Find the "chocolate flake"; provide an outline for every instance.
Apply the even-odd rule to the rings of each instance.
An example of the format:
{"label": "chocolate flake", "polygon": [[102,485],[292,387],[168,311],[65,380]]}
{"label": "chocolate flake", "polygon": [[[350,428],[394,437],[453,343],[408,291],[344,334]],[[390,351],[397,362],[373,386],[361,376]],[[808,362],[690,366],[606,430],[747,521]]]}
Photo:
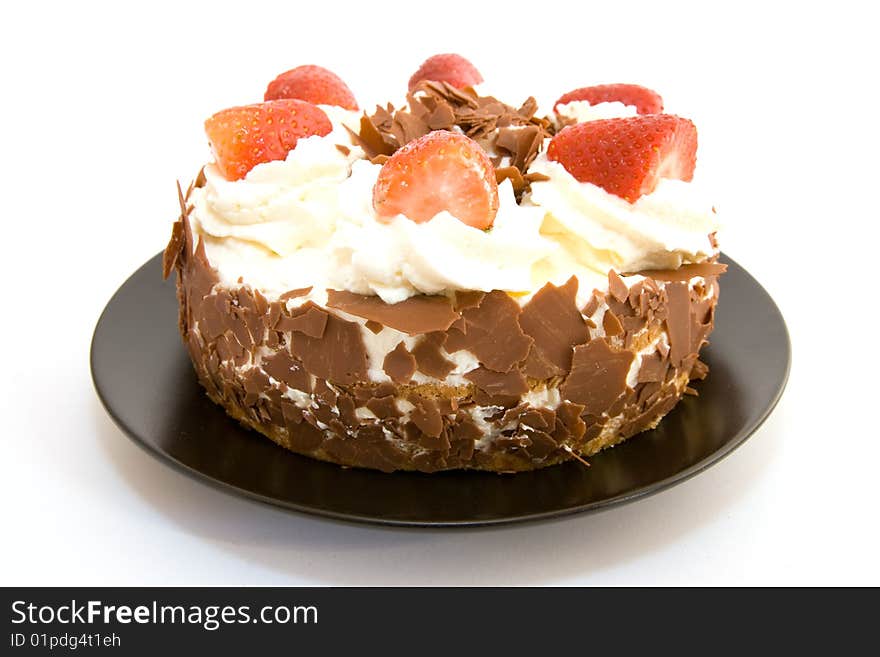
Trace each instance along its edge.
{"label": "chocolate flake", "polygon": [[561,387],[562,394],[567,399],[584,406],[586,414],[600,415],[608,410],[615,401],[625,392],[627,375],[634,356],[632,352],[613,350],[604,339],[596,338],[587,344],[575,347],[571,372]]}
{"label": "chocolate flake", "polygon": [[349,314],[364,318],[412,335],[438,331],[445,331],[460,315],[453,309],[451,300],[444,296],[417,295],[395,304],[388,304],[379,297],[355,294],[347,291],[328,290],[328,307],[339,309]]}
{"label": "chocolate flake", "polygon": [[637,377],[638,383],[653,382],[662,382],[665,378],[668,362],[657,353],[653,353],[642,357],[639,371]]}
{"label": "chocolate flake", "polygon": [[542,357],[566,374],[570,370],[573,349],[576,345],[585,343],[589,338],[589,331],[577,307],[575,300],[578,288],[578,279],[573,276],[561,288],[549,283],[539,290],[525,306],[519,318],[519,322],[524,332],[534,339],[535,347]]}
{"label": "chocolate flake", "polygon": [[727,270],[727,265],[715,262],[702,262],[704,263],[685,264],[674,270],[646,270],[637,273],[657,281],[672,282],[685,282],[690,280],[695,277],[702,277],[706,278],[721,275]]}
{"label": "chocolate flake", "polygon": [[296,298],[307,295],[313,290],[312,286],[307,287],[289,290],[283,293],[279,297],[280,302],[284,302],[290,299]]}
{"label": "chocolate flake", "polygon": [[410,396],[409,401],[415,406],[410,415],[413,423],[426,435],[430,437],[439,437],[443,428],[442,416],[436,402],[433,400],[423,398],[419,396]]}
{"label": "chocolate flake", "polygon": [[505,104],[491,96],[479,96],[472,88],[458,89],[444,82],[422,81],[407,97],[407,107],[397,110],[391,105],[384,107],[378,106],[372,116],[363,115],[358,133],[351,132],[352,139],[363,148],[369,159],[381,155],[390,155],[410,141],[434,130],[452,130],[457,127],[467,136],[477,141],[487,151],[494,147],[501,155],[509,158],[512,166],[517,168],[524,186],[516,192],[520,195],[529,182],[525,174],[526,169],[536,156],[546,137],[552,136],[553,126],[549,120],[536,118],[537,103],[534,98],[528,98],[518,109]]}
{"label": "chocolate flake", "polygon": [[303,333],[297,333],[292,336],[291,353],[299,358],[309,372],[320,378],[326,379],[342,385],[357,383],[367,379],[367,355],[358,324],[346,321],[327,313],[326,325],[322,338],[315,338]]}
{"label": "chocolate flake", "polygon": [[683,358],[688,354],[691,346],[690,333],[690,303],[688,282],[674,282],[666,285],[665,289],[668,299],[668,314],[666,322],[670,345],[670,359],[674,367],[680,366]]}
{"label": "chocolate flake", "polygon": [[507,373],[501,373],[487,369],[482,366],[464,375],[466,379],[470,380],[479,388],[489,396],[518,397],[527,392],[529,388],[523,375],[519,370],[515,369]]}
{"label": "chocolate flake", "polygon": [[625,283],[615,270],[611,269],[608,273],[609,289],[610,294],[619,302],[623,303],[628,300],[629,290]]}
{"label": "chocolate flake", "polygon": [[[606,336],[613,337],[621,334],[624,332],[624,328],[617,316],[609,309],[603,314],[603,326]],[[623,318],[625,320],[631,318]]]}
{"label": "chocolate flake", "polygon": [[310,301],[291,312],[291,316],[282,316],[278,321],[275,327],[276,330],[288,332],[295,331],[317,339],[323,336],[328,320],[328,313]]}
{"label": "chocolate flake", "polygon": [[385,372],[395,383],[402,384],[408,383],[415,372],[417,368],[416,360],[413,356],[407,349],[402,340],[391,352],[386,355],[383,364],[383,368]]}
{"label": "chocolate flake", "polygon": [[455,364],[444,357],[440,351],[446,340],[445,332],[436,331],[425,335],[422,339],[412,350],[412,354],[415,358],[419,371],[426,375],[442,380],[455,368]]}
{"label": "chocolate flake", "polygon": [[500,372],[508,372],[513,366],[526,358],[533,340],[523,332],[518,320],[521,310],[518,304],[505,292],[496,290],[484,296],[479,305],[462,311],[465,328],[464,332],[454,329],[449,330],[445,349],[451,353],[464,349],[471,351],[485,367]]}

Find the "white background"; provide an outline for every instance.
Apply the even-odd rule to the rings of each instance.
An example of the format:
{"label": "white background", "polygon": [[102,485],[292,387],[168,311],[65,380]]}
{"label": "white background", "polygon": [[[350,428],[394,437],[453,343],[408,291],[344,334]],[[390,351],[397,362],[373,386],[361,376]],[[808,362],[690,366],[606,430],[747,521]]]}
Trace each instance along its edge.
{"label": "white background", "polygon": [[[880,584],[878,521],[880,450],[876,397],[877,353],[878,121],[876,20],[865,12],[870,3],[594,3],[537,2],[359,3],[351,7],[331,1],[264,5],[253,1],[167,7],[159,3],[11,3],[0,26],[0,175],[3,375],[0,379],[1,584]],[[278,72],[306,62],[326,65],[346,79],[363,105],[401,96],[409,75],[426,56],[453,50],[472,58],[496,92],[515,104],[531,93],[546,104],[572,88],[601,82],[637,82],[661,91],[668,110],[695,119],[700,133],[698,176],[715,187],[725,227],[722,247],[757,277],[780,305],[792,335],[794,358],[788,390],[768,422],[730,458],[681,486],[641,502],[595,515],[493,530],[402,531],[343,524],[288,513],[220,493],[167,468],[137,448],[115,428],[96,401],[87,367],[91,331],[106,301],[130,273],[164,246],[177,210],[173,180],[191,176],[208,156],[201,121],[223,107],[260,100],[266,84]],[[446,16],[426,14],[428,6],[445,9]]]}

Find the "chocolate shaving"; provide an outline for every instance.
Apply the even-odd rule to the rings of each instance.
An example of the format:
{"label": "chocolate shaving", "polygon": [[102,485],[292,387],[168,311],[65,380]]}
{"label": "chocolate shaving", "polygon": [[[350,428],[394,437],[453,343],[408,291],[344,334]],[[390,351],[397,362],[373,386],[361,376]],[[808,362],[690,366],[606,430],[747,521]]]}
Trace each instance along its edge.
{"label": "chocolate shaving", "polygon": [[600,415],[608,410],[617,399],[625,392],[627,375],[634,356],[632,352],[612,350],[604,339],[596,338],[587,344],[575,347],[571,372],[560,388],[565,399],[583,405],[587,414]]}
{"label": "chocolate shaving", "polygon": [[727,265],[715,262],[702,262],[704,263],[686,264],[674,270],[646,270],[637,273],[653,279],[657,281],[674,282],[685,282],[690,280],[695,277],[702,277],[706,278],[723,274],[727,269]]}
{"label": "chocolate shaving", "polygon": [[163,267],[162,271],[163,279],[167,279],[171,272],[176,266],[181,253],[184,247],[185,241],[183,226],[183,220],[179,220],[173,223],[171,237],[167,246],[163,254]]}
{"label": "chocolate shaving", "polygon": [[589,338],[589,331],[575,302],[578,288],[578,279],[573,276],[562,286],[558,287],[550,283],[541,288],[524,307],[519,318],[520,325],[525,333],[533,339],[538,353],[532,356],[532,367],[536,365],[535,356],[540,356],[563,373],[570,371],[573,348],[577,345],[585,343]]}
{"label": "chocolate shaving", "polygon": [[415,359],[412,354],[408,351],[402,340],[391,352],[386,355],[383,364],[383,368],[385,372],[395,383],[402,384],[408,383],[418,367]]}
{"label": "chocolate shaving", "polygon": [[691,379],[701,380],[705,379],[709,371],[709,367],[705,363],[698,359],[694,364],[691,373]]}
{"label": "chocolate shaving", "polygon": [[539,126],[530,125],[523,127],[509,127],[499,128],[494,145],[501,155],[507,155],[510,159],[510,165],[524,173],[537,155],[543,143],[545,133]]}
{"label": "chocolate shaving", "polygon": [[430,437],[439,437],[443,429],[442,417],[439,409],[435,401],[417,396],[410,396],[409,400],[414,406],[410,416],[413,423],[426,435]]}
{"label": "chocolate shaving", "polygon": [[300,361],[292,357],[287,351],[279,350],[267,358],[263,359],[261,367],[268,375],[294,389],[304,392],[310,392],[312,388],[310,378]]}
{"label": "chocolate shaving", "polygon": [[422,339],[412,350],[412,354],[415,358],[418,370],[426,375],[442,380],[455,368],[455,364],[448,360],[441,354],[441,349],[446,340],[445,332],[436,331],[425,335]]}
{"label": "chocolate shaving", "polygon": [[497,372],[507,372],[527,356],[533,340],[523,332],[518,320],[521,310],[518,304],[505,292],[496,290],[483,297],[479,305],[462,311],[462,317],[464,321],[464,331],[453,328],[449,329],[445,349],[451,353],[464,349],[471,351],[484,366]]}
{"label": "chocolate shaving", "polygon": [[422,81],[407,97],[407,108],[396,109],[391,105],[377,108],[373,115],[363,115],[358,133],[351,133],[353,139],[372,160],[380,155],[389,156],[407,143],[431,131],[460,129],[465,135],[477,141],[486,151],[497,150],[496,162],[502,157],[510,158],[510,165],[519,170],[519,176],[508,175],[514,184],[518,200],[531,181],[524,173],[539,152],[545,138],[553,135],[553,126],[549,120],[536,118],[537,103],[534,98],[529,98],[517,109],[489,96],[479,96],[472,88],[458,89],[444,82]]}
{"label": "chocolate shaving", "polygon": [[397,407],[395,397],[391,396],[385,397],[373,397],[366,402],[365,406],[380,419],[399,418],[402,414]]}
{"label": "chocolate shaving", "polygon": [[453,308],[451,300],[444,296],[417,295],[395,304],[388,304],[377,296],[360,295],[345,291],[328,290],[327,306],[341,310],[349,314],[364,318],[412,335],[445,330],[460,316]]}
{"label": "chocolate shaving", "polygon": [[482,391],[491,396],[518,397],[527,392],[529,388],[525,378],[519,370],[515,369],[507,373],[501,373],[487,369],[482,366],[464,375],[466,379],[470,380]]}
{"label": "chocolate shaving", "polygon": [[529,354],[520,366],[520,370],[528,377],[538,380],[544,380],[556,376],[564,375],[566,371],[547,360],[538,350],[534,344],[529,350]]}
{"label": "chocolate shaving", "polygon": [[308,371],[318,377],[344,385],[361,382],[367,379],[367,354],[358,324],[346,321],[332,315],[328,314],[324,332],[322,338],[315,338],[302,333],[297,333],[292,336],[291,353],[302,361]]}
{"label": "chocolate shaving", "polygon": [[591,317],[596,311],[599,307],[601,300],[599,295],[595,290],[590,299],[582,310],[582,314],[587,317]]}
{"label": "chocolate shaving", "polygon": [[638,383],[655,382],[660,382],[664,381],[668,365],[668,361],[660,356],[657,352],[643,357],[642,358],[637,378]]}
{"label": "chocolate shaving", "polygon": [[628,288],[622,279],[615,270],[611,269],[608,273],[609,287],[609,292],[617,301],[622,303],[628,300],[629,292]]}
{"label": "chocolate shaving", "polygon": [[670,344],[670,359],[673,366],[677,367],[681,365],[683,359],[689,352],[691,344],[690,331],[691,327],[690,316],[690,302],[688,285],[685,281],[667,284],[665,289],[668,299],[668,312],[666,323]]}
{"label": "chocolate shaving", "polygon": [[531,191],[531,183],[536,182],[550,180],[549,176],[536,172],[523,175],[520,169],[513,166],[505,166],[507,167],[496,168],[495,173],[496,179],[496,183],[500,185],[503,181],[509,179],[513,188],[516,200],[519,202],[525,193]]}
{"label": "chocolate shaving", "polygon": [[[604,313],[603,320],[603,328],[606,336],[613,337],[621,334],[624,332],[624,328],[617,316],[609,309]],[[625,320],[631,318],[624,318]]]}
{"label": "chocolate shaving", "polygon": [[368,158],[372,158],[379,154],[390,156],[400,147],[393,141],[393,135],[387,135],[391,139],[386,140],[386,135],[381,132],[371,118],[365,113],[361,118],[359,132],[355,132],[346,126],[345,127],[354,142],[363,149]]}
{"label": "chocolate shaving", "polygon": [[290,316],[282,316],[275,325],[276,330],[288,332],[296,331],[316,339],[322,337],[324,333],[328,319],[328,313],[310,301],[300,307],[295,309]]}
{"label": "chocolate shaving", "polygon": [[304,296],[308,295],[312,290],[312,286],[307,287],[289,290],[283,293],[279,296],[279,300],[283,302],[287,300]]}

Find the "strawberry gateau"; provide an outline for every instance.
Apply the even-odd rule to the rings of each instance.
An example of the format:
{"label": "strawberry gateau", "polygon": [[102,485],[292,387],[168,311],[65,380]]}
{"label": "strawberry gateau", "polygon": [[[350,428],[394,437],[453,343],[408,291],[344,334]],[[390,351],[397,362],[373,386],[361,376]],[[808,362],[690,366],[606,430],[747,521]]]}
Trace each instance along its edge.
{"label": "strawberry gateau", "polygon": [[390,471],[468,469],[513,473],[588,457],[656,425],[709,369],[698,358],[712,329],[721,273],[715,211],[693,182],[698,134],[691,120],[665,113],[658,93],[632,83],[583,87],[562,95],[544,116],[532,96],[512,106],[487,93],[481,72],[459,54],[429,57],[409,80],[405,101],[362,113],[350,88],[332,71],[311,64],[284,72],[269,84],[262,102],[222,110],[204,122],[214,158],[180,196],[181,211],[165,254],[164,273],[177,272],[180,330],[202,387],[230,416],[293,452],[338,464]]}

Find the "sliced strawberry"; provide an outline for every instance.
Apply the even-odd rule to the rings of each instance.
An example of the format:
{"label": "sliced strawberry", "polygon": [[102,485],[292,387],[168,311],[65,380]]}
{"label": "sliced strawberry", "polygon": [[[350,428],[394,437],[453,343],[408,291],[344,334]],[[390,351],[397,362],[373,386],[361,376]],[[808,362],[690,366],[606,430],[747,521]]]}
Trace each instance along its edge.
{"label": "sliced strawberry", "polygon": [[282,73],[269,84],[264,96],[264,100],[291,99],[299,99],[315,104],[335,105],[351,110],[358,110],[358,105],[352,92],[341,78],[329,70],[316,65],[304,65]]}
{"label": "sliced strawberry", "polygon": [[554,109],[559,106],[575,101],[587,101],[592,105],[603,102],[618,102],[636,107],[637,114],[655,114],[663,112],[663,101],[659,94],[648,88],[632,84],[607,84],[580,88],[565,94],[558,99],[554,105]]}
{"label": "sliced strawberry", "polygon": [[417,223],[427,222],[444,209],[464,223],[479,229],[491,227],[498,210],[499,200],[494,168],[484,150],[472,139],[453,132],[438,130],[410,142],[391,156],[383,166],[373,190],[373,205],[380,219],[387,220],[402,214]]}
{"label": "sliced strawberry", "polygon": [[552,139],[547,152],[548,159],[558,161],[578,181],[592,183],[632,203],[642,195],[653,192],[660,177],[692,181],[696,162],[697,130],[690,120],[671,115],[652,114],[632,117],[590,121],[565,128]]}
{"label": "sliced strawberry", "polygon": [[410,78],[408,87],[411,92],[420,82],[427,80],[445,82],[457,88],[463,88],[475,85],[483,82],[483,77],[477,69],[470,61],[458,54],[439,54],[428,58]]}
{"label": "sliced strawberry", "polygon": [[300,138],[315,135],[324,136],[332,130],[332,125],[324,112],[313,104],[299,100],[283,99],[222,110],[205,121],[205,129],[218,167],[225,178],[232,181],[241,179],[257,164],[286,158],[287,154],[294,149]]}

